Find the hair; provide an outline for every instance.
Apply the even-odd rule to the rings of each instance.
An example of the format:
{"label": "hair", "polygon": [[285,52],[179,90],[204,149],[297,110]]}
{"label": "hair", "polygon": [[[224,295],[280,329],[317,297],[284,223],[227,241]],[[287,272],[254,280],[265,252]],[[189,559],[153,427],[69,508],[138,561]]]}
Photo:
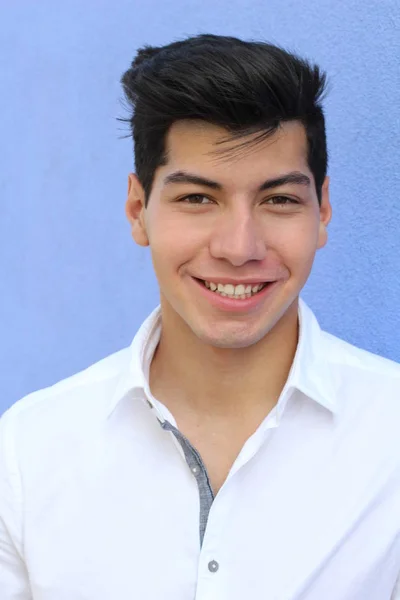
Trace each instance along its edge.
{"label": "hair", "polygon": [[136,174],[144,189],[147,206],[156,169],[167,163],[166,138],[168,131],[174,122],[185,119],[202,120],[225,128],[233,139],[239,139],[252,133],[260,134],[238,145],[239,150],[250,144],[258,143],[276,131],[282,122],[299,121],[304,125],[308,147],[308,164],[314,178],[318,201],[321,202],[321,188],[327,172],[327,151],[324,114],[321,104],[326,92],[326,74],[317,66],[277,46],[268,43],[245,41],[232,37],[203,34],[160,47],[146,46],[138,50],[130,68],[122,75],[121,82],[131,112],[129,118],[118,119],[129,123],[134,143],[135,165]]}

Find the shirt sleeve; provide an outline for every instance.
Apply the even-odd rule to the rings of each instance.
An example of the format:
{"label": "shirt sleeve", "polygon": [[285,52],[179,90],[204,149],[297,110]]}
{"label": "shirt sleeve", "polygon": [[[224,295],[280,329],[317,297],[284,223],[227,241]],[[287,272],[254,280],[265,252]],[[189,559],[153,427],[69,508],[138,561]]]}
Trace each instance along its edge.
{"label": "shirt sleeve", "polygon": [[13,420],[7,413],[0,419],[0,596],[1,600],[32,600],[28,577],[22,555],[21,533],[22,529],[22,505],[20,479],[13,449],[14,443],[11,424]]}

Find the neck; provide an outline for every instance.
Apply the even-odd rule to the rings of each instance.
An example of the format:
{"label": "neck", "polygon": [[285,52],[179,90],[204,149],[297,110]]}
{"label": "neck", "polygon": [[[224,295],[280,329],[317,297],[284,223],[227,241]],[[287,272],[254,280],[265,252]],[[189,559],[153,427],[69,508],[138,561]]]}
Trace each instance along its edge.
{"label": "neck", "polygon": [[296,351],[298,339],[298,302],[296,301],[268,334],[256,344],[246,348],[234,349],[221,349],[202,343],[185,324],[176,319],[165,318],[162,310],[162,331],[160,340],[150,368],[150,385],[153,395],[167,406],[176,418],[191,413],[201,417],[217,417],[237,419],[248,417],[252,414],[269,412],[277,402],[287,379]]}

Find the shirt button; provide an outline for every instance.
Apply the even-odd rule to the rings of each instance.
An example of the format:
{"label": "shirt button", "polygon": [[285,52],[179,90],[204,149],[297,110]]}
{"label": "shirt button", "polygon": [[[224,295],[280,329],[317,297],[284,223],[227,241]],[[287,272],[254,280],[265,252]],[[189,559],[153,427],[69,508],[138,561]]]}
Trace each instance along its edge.
{"label": "shirt button", "polygon": [[191,470],[194,475],[197,475],[199,471],[199,468],[197,466],[193,466]]}
{"label": "shirt button", "polygon": [[219,567],[219,565],[217,561],[213,560],[208,563],[208,568],[210,572],[214,573],[218,571]]}

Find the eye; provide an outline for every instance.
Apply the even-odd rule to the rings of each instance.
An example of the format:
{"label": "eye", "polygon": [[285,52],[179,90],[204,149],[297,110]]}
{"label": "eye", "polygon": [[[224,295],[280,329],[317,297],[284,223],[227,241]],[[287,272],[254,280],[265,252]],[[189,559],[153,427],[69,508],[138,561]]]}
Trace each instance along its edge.
{"label": "eye", "polygon": [[294,204],[298,204],[300,203],[296,200],[292,198],[284,196],[274,196],[265,201],[265,205],[266,204],[271,202],[274,205],[283,205]]}
{"label": "eye", "polygon": [[208,197],[201,194],[191,194],[179,199],[179,202],[188,203],[186,204],[195,205],[205,205],[211,203],[211,201]]}

